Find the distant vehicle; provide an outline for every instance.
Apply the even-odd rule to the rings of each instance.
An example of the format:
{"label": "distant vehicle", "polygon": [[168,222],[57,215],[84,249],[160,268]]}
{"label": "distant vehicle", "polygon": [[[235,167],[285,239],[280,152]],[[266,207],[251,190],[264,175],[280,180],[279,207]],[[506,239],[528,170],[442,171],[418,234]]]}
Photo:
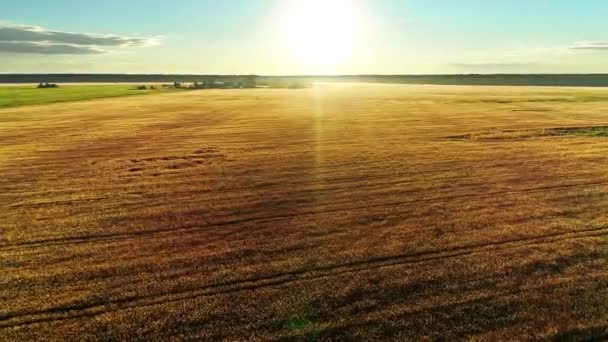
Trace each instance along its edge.
{"label": "distant vehicle", "polygon": [[41,89],[42,88],[58,88],[59,86],[57,84],[44,82],[43,84],[42,82],[38,84],[37,88]]}

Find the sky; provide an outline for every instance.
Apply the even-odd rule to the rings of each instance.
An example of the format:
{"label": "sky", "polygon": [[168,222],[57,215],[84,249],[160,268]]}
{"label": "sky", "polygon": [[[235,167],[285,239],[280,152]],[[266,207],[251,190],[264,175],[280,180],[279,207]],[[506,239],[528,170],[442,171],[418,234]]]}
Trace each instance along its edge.
{"label": "sky", "polygon": [[608,1],[604,0],[203,0],[115,0],[93,1],[71,0],[0,0],[0,73],[156,73],[293,75],[316,74],[445,74],[468,73],[608,73]]}

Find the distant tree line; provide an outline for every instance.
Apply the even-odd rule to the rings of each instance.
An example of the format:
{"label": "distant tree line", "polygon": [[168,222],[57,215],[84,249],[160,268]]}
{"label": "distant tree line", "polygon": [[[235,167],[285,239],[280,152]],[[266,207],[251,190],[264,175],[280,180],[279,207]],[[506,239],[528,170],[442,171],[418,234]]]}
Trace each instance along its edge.
{"label": "distant tree line", "polygon": [[275,84],[279,83],[286,84],[308,84],[316,82],[384,83],[397,84],[419,84],[442,85],[467,85],[510,86],[557,86],[608,87],[608,74],[498,74],[492,75],[470,74],[464,74],[460,75],[355,75],[333,76],[258,76],[258,84]]}
{"label": "distant tree line", "polygon": [[45,83],[39,83],[37,86],[37,88],[41,89],[42,88],[58,88],[58,85],[53,83],[43,82]]}
{"label": "distant tree line", "polygon": [[180,82],[184,83],[203,82],[224,82],[248,84],[255,83],[257,78],[255,75],[181,75],[159,74],[57,74],[0,74],[0,83],[78,83],[167,83]]}

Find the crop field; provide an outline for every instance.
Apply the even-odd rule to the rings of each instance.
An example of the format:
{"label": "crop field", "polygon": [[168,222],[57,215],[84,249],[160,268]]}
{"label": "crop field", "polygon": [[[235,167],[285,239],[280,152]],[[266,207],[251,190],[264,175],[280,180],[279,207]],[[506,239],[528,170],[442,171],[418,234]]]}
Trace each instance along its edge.
{"label": "crop field", "polygon": [[598,339],[608,335],[608,89],[568,88],[318,84],[310,89],[259,89],[174,92],[0,109],[0,340],[186,340],[386,340],[441,339],[447,340]]}
{"label": "crop field", "polygon": [[136,90],[136,86],[131,84],[121,84],[119,85],[72,85],[62,86],[58,88],[38,89],[33,85],[0,86],[0,108],[14,107],[26,105],[30,105],[65,102],[103,98],[147,94],[170,91],[169,89],[163,88],[140,90]]}

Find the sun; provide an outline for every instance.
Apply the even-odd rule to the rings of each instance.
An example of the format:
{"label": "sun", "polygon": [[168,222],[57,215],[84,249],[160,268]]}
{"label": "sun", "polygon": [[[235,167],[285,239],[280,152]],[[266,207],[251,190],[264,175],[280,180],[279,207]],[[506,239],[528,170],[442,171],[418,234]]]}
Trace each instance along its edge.
{"label": "sun", "polygon": [[357,45],[357,38],[360,33],[361,23],[354,0],[290,0],[286,15],[283,16],[283,27],[285,46],[291,62],[300,65],[315,67],[320,66],[331,67],[348,62],[354,55]]}

